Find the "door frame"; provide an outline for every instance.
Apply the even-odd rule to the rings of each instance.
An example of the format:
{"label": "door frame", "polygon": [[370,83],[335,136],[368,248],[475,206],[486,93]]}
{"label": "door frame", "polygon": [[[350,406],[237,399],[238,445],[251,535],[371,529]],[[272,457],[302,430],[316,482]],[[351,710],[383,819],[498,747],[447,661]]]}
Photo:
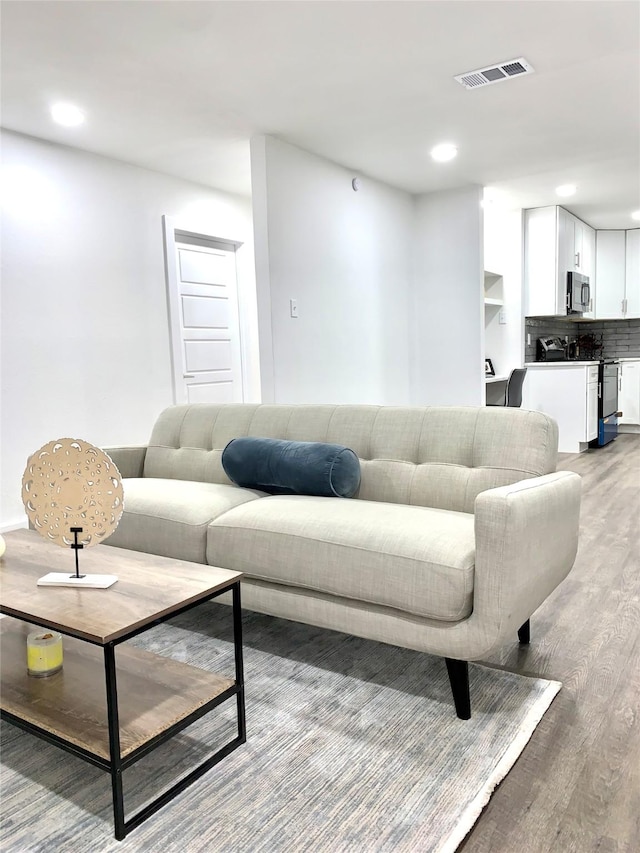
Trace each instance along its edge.
{"label": "door frame", "polygon": [[172,216],[162,215],[165,274],[165,283],[167,299],[167,318],[169,335],[171,362],[171,376],[173,400],[174,404],[183,403],[181,391],[177,385],[177,376],[186,373],[183,355],[181,338],[174,333],[172,317],[180,318],[179,291],[177,269],[177,244],[181,243],[233,252],[236,256],[236,295],[238,306],[238,328],[241,365],[239,380],[241,384],[242,399],[246,399],[246,387],[244,345],[241,315],[242,311],[238,278],[237,250],[244,244],[240,241],[216,238],[210,235],[181,228]]}

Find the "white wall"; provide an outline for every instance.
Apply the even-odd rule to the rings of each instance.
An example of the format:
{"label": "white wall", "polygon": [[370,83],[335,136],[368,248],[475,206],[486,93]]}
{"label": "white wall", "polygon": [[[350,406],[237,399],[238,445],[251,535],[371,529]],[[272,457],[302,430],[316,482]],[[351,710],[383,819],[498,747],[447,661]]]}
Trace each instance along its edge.
{"label": "white wall", "polygon": [[[408,404],[410,395],[408,328],[413,207],[412,196],[363,176],[359,192],[352,190],[353,171],[270,137],[252,139],[252,181],[263,399],[278,402],[307,402]],[[297,300],[299,319],[291,319],[289,299]]]}
{"label": "white wall", "polygon": [[492,358],[497,374],[508,375],[514,367],[522,367],[524,360],[524,326],[522,284],[523,216],[522,209],[511,209],[496,202],[484,205],[484,232],[485,270],[502,275],[504,324],[500,324],[500,311],[488,309],[485,342],[486,356]]}
{"label": "white wall", "polygon": [[275,399],[275,387],[272,320],[271,313],[271,287],[269,245],[268,191],[267,182],[267,137],[259,136],[252,139],[250,145],[252,204],[254,232],[257,316],[259,325],[258,339],[260,366],[261,398],[264,403],[273,403]]}
{"label": "white wall", "polygon": [[412,368],[412,403],[416,405],[482,405],[484,401],[483,306],[483,252],[481,187],[472,187],[423,195],[416,199],[413,293],[411,310]]}
{"label": "white wall", "polygon": [[158,412],[173,403],[161,219],[163,213],[175,217],[178,227],[244,243],[240,287],[247,400],[259,400],[251,201],[109,159],[7,132],[2,137],[3,200],[2,241],[2,386],[0,527],[5,529],[24,520],[20,494],[22,473],[29,454],[54,437],[80,437],[100,446],[122,443],[146,443]]}

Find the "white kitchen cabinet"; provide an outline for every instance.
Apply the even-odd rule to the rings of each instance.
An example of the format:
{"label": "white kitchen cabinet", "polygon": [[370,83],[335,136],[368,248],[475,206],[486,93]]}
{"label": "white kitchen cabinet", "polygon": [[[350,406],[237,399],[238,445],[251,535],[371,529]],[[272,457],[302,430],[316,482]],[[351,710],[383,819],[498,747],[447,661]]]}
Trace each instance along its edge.
{"label": "white kitchen cabinet", "polygon": [[589,311],[583,313],[583,319],[595,319],[595,294],[597,286],[597,279],[595,266],[596,250],[596,231],[592,228],[580,220],[576,219],[576,234],[580,233],[580,238],[576,238],[575,244],[577,256],[579,260],[579,271],[590,278],[591,298],[591,306]]}
{"label": "white kitchen cabinet", "polygon": [[587,276],[591,279],[594,275],[595,245],[595,230],[563,208],[558,207],[558,251],[559,261],[558,274],[566,276],[566,272],[575,271]]}
{"label": "white kitchen cabinet", "polygon": [[576,270],[576,261],[577,257],[576,246],[576,232],[575,221],[569,212],[561,208],[557,208],[557,222],[558,226],[557,245],[557,271],[558,287],[566,290],[567,276],[567,272]]}
{"label": "white kitchen cabinet", "polygon": [[[567,272],[574,271],[589,276],[593,295],[595,271],[594,263],[596,231],[560,206],[550,206],[525,210],[525,315],[530,316],[566,316],[566,304]],[[595,315],[591,312],[583,315],[587,320]]]}
{"label": "white kitchen cabinet", "polygon": [[589,226],[583,224],[583,266],[587,275],[595,281],[596,277],[595,270],[596,248],[596,230]]}
{"label": "white kitchen cabinet", "polygon": [[524,304],[526,316],[556,316],[566,311],[565,293],[558,293],[558,265],[561,263],[558,256],[558,234],[559,228],[557,206],[524,210],[524,285],[525,295]]}
{"label": "white kitchen cabinet", "polygon": [[596,231],[596,269],[597,289],[595,309],[595,318],[599,320],[640,318],[640,229]]}
{"label": "white kitchen cabinet", "polygon": [[595,315],[597,319],[623,319],[625,315],[624,309],[626,268],[626,235],[624,230],[598,230],[596,238],[596,277],[598,284],[595,307]]}
{"label": "white kitchen cabinet", "polygon": [[586,435],[587,441],[592,441],[598,437],[598,412],[599,394],[598,369],[591,366],[587,374],[587,412]]}
{"label": "white kitchen cabinet", "polygon": [[636,229],[627,230],[626,235],[625,268],[625,318],[640,318],[640,228]]}
{"label": "white kitchen cabinet", "polygon": [[623,360],[620,364],[620,376],[618,408],[623,413],[619,419],[619,425],[634,425],[640,430],[640,359],[636,360]]}
{"label": "white kitchen cabinet", "polygon": [[559,430],[559,452],[575,453],[587,449],[588,443],[597,437],[597,410],[598,364],[586,362],[558,362],[554,363],[531,363],[526,365],[528,369],[523,388],[522,408],[543,412],[551,416],[557,422]]}

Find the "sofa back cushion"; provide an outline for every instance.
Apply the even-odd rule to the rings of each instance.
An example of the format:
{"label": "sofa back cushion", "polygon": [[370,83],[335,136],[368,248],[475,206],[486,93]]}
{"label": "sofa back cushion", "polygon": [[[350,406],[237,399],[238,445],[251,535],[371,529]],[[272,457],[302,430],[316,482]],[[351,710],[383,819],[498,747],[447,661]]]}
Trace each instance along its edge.
{"label": "sofa back cushion", "polygon": [[558,437],[556,422],[542,413],[507,407],[389,407],[352,405],[193,404],[170,407],[161,413],[154,427],[145,458],[144,476],[221,483],[230,483],[221,464],[221,453],[230,440],[240,436],[258,436],[301,441],[316,441],[344,445],[355,450],[360,460],[361,472],[360,499],[427,506],[472,513],[476,496],[482,491],[555,471]]}

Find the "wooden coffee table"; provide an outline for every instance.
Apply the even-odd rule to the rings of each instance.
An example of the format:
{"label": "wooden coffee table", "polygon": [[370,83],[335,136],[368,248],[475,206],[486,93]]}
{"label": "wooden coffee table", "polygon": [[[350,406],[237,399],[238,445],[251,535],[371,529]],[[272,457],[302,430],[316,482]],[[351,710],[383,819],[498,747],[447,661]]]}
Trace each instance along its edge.
{"label": "wooden coffee table", "polygon": [[[37,579],[50,571],[74,571],[73,553],[47,542],[32,530],[20,530],[5,534],[7,550],[0,564],[0,612],[14,618],[0,619],[2,650],[0,709],[2,718],[66,750],[111,773],[115,837],[120,840],[246,740],[241,625],[240,584],[242,573],[101,545],[81,552],[81,570],[102,574],[116,574],[120,580],[109,589],[80,589],[36,586]],[[237,736],[151,803],[125,820],[122,780],[122,771],[232,696],[237,701]],[[235,680],[121,643],[228,590],[232,592],[235,660]],[[63,633],[64,662],[62,671],[43,679],[28,676],[26,662],[26,636],[35,624]]]}

